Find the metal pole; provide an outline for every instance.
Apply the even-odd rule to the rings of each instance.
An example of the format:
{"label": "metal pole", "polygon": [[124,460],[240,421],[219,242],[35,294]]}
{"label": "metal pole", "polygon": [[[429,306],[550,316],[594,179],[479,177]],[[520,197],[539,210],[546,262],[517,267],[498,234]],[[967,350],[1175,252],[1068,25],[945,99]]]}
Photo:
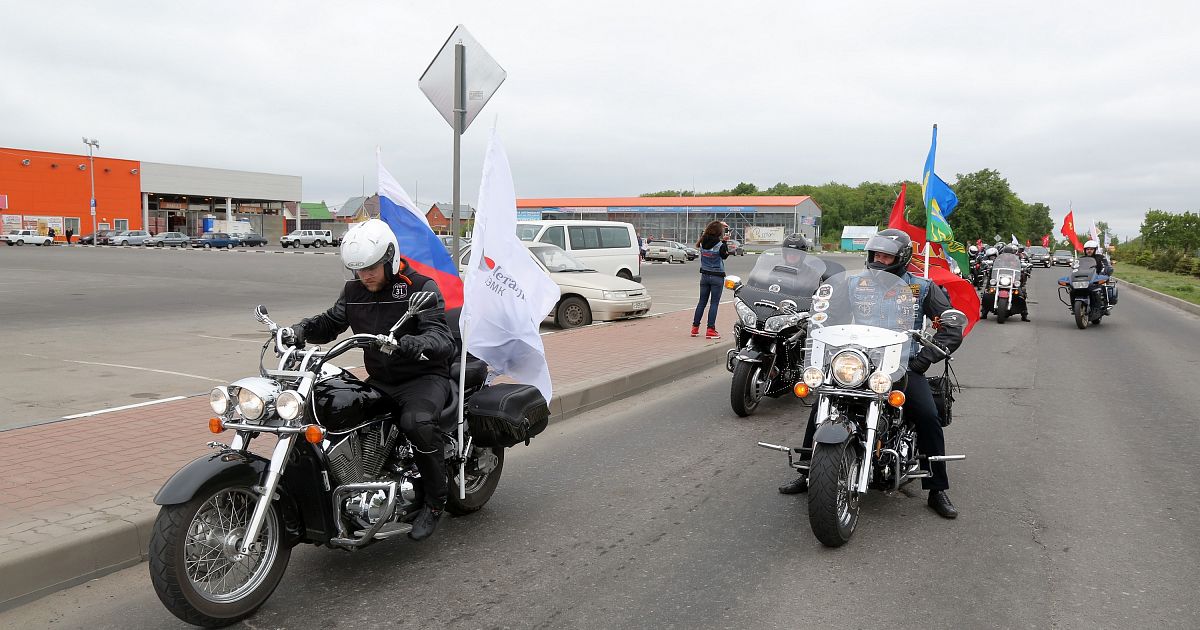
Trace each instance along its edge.
{"label": "metal pole", "polygon": [[94,179],[94,168],[93,147],[97,149],[99,148],[98,140],[84,137],[83,141],[89,148],[89,171],[91,195],[90,198],[90,211],[93,227],[93,245],[98,245],[97,241],[96,206]]}
{"label": "metal pole", "polygon": [[454,111],[453,178],[452,243],[452,255],[453,261],[457,266],[460,253],[459,249],[460,219],[460,178],[461,138],[465,116],[465,71],[464,64],[465,46],[460,42],[455,44],[454,93]]}

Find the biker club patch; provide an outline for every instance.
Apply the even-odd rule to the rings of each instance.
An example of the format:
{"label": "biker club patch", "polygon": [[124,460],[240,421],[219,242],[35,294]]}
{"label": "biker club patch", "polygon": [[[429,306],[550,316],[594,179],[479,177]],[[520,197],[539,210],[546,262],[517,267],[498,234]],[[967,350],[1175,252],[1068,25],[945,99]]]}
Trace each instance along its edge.
{"label": "biker club patch", "polygon": [[407,285],[403,283],[397,283],[393,285],[392,293],[392,297],[396,299],[400,299],[407,296]]}
{"label": "biker club patch", "polygon": [[909,285],[911,291],[914,298],[919,298],[921,287],[921,285],[917,283],[914,283]]}

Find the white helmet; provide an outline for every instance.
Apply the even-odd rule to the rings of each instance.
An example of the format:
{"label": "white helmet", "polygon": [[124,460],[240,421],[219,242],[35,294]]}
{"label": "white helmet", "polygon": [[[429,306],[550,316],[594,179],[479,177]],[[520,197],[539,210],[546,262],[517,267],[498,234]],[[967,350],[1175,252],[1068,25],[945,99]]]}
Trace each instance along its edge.
{"label": "white helmet", "polygon": [[1084,243],[1083,247],[1085,250],[1089,248],[1095,249],[1099,249],[1099,243],[1095,240],[1089,240]]}
{"label": "white helmet", "polygon": [[377,219],[370,219],[351,228],[344,236],[340,248],[340,255],[346,268],[355,271],[372,266],[382,261],[390,261],[392,274],[398,274],[399,268],[398,243],[394,233],[384,221]]}
{"label": "white helmet", "polygon": [[998,255],[998,251],[996,247],[988,247],[985,253],[985,255],[990,257],[994,257]]}
{"label": "white helmet", "polygon": [[978,251],[978,247],[975,245],[970,245],[968,249],[971,255],[972,254],[976,254]]}

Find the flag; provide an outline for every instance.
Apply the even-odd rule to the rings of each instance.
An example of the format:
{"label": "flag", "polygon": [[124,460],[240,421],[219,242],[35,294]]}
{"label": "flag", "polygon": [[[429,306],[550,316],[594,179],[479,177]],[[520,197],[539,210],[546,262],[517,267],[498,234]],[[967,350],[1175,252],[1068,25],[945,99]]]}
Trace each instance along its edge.
{"label": "flag", "polygon": [[1011,239],[1011,244],[1014,245],[1018,245],[1019,247],[1019,242],[1016,236],[1015,235],[1010,233]]}
{"label": "flag", "polygon": [[1093,222],[1090,227],[1089,234],[1090,240],[1094,240],[1099,241],[1098,235],[1098,231],[1095,222]]}
{"label": "flag", "polygon": [[1042,245],[1042,247],[1049,247],[1050,237],[1049,233],[1048,235],[1043,236],[1041,241]]}
{"label": "flag", "polygon": [[931,242],[945,242],[953,239],[953,232],[948,224],[946,219],[957,205],[958,201],[952,189],[934,173],[934,169],[937,135],[937,126],[934,124],[932,142],[923,171],[922,182],[923,201],[927,211],[927,240]]}
{"label": "flag", "polygon": [[1072,244],[1076,251],[1083,251],[1082,245],[1079,241],[1078,236],[1075,231],[1073,219],[1073,211],[1070,211],[1066,216],[1062,227],[1060,231]]}
{"label": "flag", "polygon": [[954,259],[958,265],[961,274],[969,274],[970,270],[968,253],[964,245],[960,242],[951,240],[945,243],[943,247],[944,251],[944,255]]}
{"label": "flag", "polygon": [[[964,329],[964,337],[968,334],[979,319],[981,305],[979,296],[974,287],[969,281],[953,273],[944,267],[931,265],[929,269],[929,279],[937,285],[945,289],[953,307],[963,312],[968,317],[968,322]],[[915,263],[910,263],[909,270],[915,275],[924,273],[924,269]]]}
{"label": "flag", "polygon": [[981,238],[977,239],[976,246],[978,249],[982,250],[983,248],[983,242]]}
{"label": "flag", "polygon": [[416,209],[416,205],[396,180],[385,168],[377,150],[378,176],[378,189],[380,217],[392,230],[398,241],[399,253],[417,272],[434,280],[442,294],[447,312],[461,308],[463,303],[463,284],[449,253],[430,227],[425,216]]}
{"label": "flag", "polygon": [[516,235],[517,212],[512,174],[504,149],[493,129],[486,152],[479,195],[460,327],[467,351],[486,362],[497,372],[508,375],[519,382],[535,385],[548,403],[552,396],[552,385],[539,328],[541,322],[559,300],[559,287],[536,262]]}
{"label": "flag", "polygon": [[909,236],[913,243],[914,251],[920,249],[919,245],[925,242],[926,236],[926,232],[908,222],[905,215],[905,205],[906,183],[902,183],[902,188],[895,202],[888,221],[888,227],[902,230]]}

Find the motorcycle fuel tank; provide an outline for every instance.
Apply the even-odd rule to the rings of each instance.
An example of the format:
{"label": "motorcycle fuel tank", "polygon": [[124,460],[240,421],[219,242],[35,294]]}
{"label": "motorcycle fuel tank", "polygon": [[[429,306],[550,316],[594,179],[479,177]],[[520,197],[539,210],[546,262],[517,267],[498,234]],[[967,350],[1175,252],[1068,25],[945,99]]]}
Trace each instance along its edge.
{"label": "motorcycle fuel tank", "polygon": [[390,417],[398,420],[400,410],[398,405],[391,397],[381,390],[346,373],[324,380],[314,385],[313,396],[318,421],[331,433],[345,432],[368,423],[377,421]]}

